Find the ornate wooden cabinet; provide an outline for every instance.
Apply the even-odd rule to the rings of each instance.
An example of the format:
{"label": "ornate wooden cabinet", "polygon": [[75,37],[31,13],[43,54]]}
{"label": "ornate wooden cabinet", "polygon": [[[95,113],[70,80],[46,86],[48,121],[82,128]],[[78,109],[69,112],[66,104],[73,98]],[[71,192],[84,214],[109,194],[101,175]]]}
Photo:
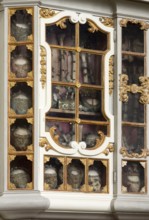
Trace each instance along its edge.
{"label": "ornate wooden cabinet", "polygon": [[[41,95],[42,99],[40,103],[41,129],[41,134],[40,145],[47,151],[40,153],[44,155],[44,171],[45,175],[44,184],[44,189],[49,190],[56,189],[65,191],[102,192],[107,193],[112,190],[108,188],[112,180],[109,175],[111,167],[110,164],[112,159],[109,152],[113,150],[113,117],[109,109],[109,70],[111,64],[110,60],[113,59],[113,28],[105,26],[99,19],[87,14],[80,14],[64,11],[62,12],[45,9],[40,9],[41,21],[41,43],[40,47],[41,53],[41,75],[40,79]],[[57,177],[53,186],[53,180]]]}
{"label": "ornate wooden cabinet", "polygon": [[149,128],[148,119],[149,88],[148,83],[149,58],[148,51],[149,28],[148,3],[122,1],[72,1],[71,5],[66,1],[33,1],[5,0],[1,3],[0,26],[2,33],[0,64],[1,83],[0,92],[1,111],[0,118],[1,122],[0,129],[0,188],[1,192],[0,201],[0,213],[3,219],[95,219],[130,219],[130,215],[134,219],[148,219],[149,213],[148,204],[149,188],[148,173],[148,132]]}

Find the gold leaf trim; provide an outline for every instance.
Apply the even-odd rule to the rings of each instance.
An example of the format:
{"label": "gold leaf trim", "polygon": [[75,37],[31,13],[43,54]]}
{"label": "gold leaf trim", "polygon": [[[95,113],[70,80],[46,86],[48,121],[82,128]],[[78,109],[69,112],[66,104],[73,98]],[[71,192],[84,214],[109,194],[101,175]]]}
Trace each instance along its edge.
{"label": "gold leaf trim", "polygon": [[108,153],[114,152],[115,148],[114,149],[114,144],[113,143],[109,143],[109,144],[105,150],[104,149],[103,154],[107,155],[106,156],[110,154]]}
{"label": "gold leaf trim", "polygon": [[92,22],[90,21],[88,21],[88,23],[90,27],[88,29],[89,32],[93,33],[99,30],[97,26]]}
{"label": "gold leaf trim", "polygon": [[120,26],[123,27],[127,27],[128,22],[132,23],[133,24],[139,24],[140,25],[140,29],[143,30],[148,30],[149,28],[149,23],[146,22],[141,20],[131,19],[127,19],[125,18],[120,21]]}
{"label": "gold leaf trim", "polygon": [[17,10],[18,9],[11,9],[9,13],[10,13],[10,16],[14,15]]}
{"label": "gold leaf trim", "polygon": [[113,18],[107,17],[102,17],[100,18],[101,24],[102,22],[105,26],[110,27],[114,27],[114,22]]}
{"label": "gold leaf trim", "polygon": [[26,45],[27,49],[33,51],[33,46],[31,45]]}
{"label": "gold leaf trim", "polygon": [[10,161],[13,161],[16,157],[16,155],[10,155],[9,158]]}
{"label": "gold leaf trim", "polygon": [[26,155],[27,159],[31,161],[33,161],[33,156],[31,155]]}
{"label": "gold leaf trim", "polygon": [[45,87],[46,79],[46,49],[42,46],[40,46],[40,53],[41,61],[40,59],[41,70],[40,68],[41,76],[40,81],[42,85],[42,89],[43,88]]}
{"label": "gold leaf trim", "polygon": [[43,18],[49,18],[54,16],[55,14],[56,16],[56,12],[53,10],[49,8],[41,8],[40,11],[40,16]]}
{"label": "gold leaf trim", "polygon": [[124,102],[128,102],[129,97],[128,96],[128,92],[130,92],[134,94],[136,93],[140,93],[141,94],[139,100],[140,103],[143,104],[149,104],[149,77],[143,76],[139,77],[140,85],[141,86],[139,86],[135,84],[128,85],[128,81],[129,79],[127,74],[121,74],[120,77],[120,101]]}
{"label": "gold leaf trim", "polygon": [[16,84],[16,82],[10,82],[10,88],[14,87]]}
{"label": "gold leaf trim", "polygon": [[47,151],[53,148],[51,146],[49,143],[46,137],[41,137],[43,138],[40,138],[39,142],[39,146],[43,148],[45,148],[46,152]]}
{"label": "gold leaf trim", "polygon": [[62,29],[66,29],[67,27],[66,23],[65,25],[67,18],[64,18],[62,19],[57,22],[56,21],[56,26],[60,27]]}
{"label": "gold leaf trim", "polygon": [[147,149],[142,149],[142,151],[139,155],[139,153],[134,153],[134,152],[132,153],[128,153],[127,148],[126,147],[122,147],[120,150],[120,155],[121,153],[123,157],[134,158],[147,158],[145,157],[149,156],[149,150]]}
{"label": "gold leaf trim", "polygon": [[109,94],[111,95],[113,93],[114,85],[114,56],[112,55],[109,60]]}
{"label": "gold leaf trim", "polygon": [[27,13],[31,15],[33,15],[33,11],[32,8],[28,8],[27,10],[26,8]]}

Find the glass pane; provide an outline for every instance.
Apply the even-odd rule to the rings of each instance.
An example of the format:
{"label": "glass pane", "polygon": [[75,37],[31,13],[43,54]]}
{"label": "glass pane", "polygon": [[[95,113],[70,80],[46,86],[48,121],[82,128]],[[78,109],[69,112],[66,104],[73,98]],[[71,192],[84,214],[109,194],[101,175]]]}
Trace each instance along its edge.
{"label": "glass pane", "polygon": [[101,106],[101,91],[93,90],[92,88],[92,90],[87,88],[83,88],[81,89],[80,90],[80,103],[79,107],[80,111],[89,112],[100,112]]}
{"label": "glass pane", "polygon": [[[57,158],[52,157],[52,158],[48,159],[50,160],[44,164],[44,183],[49,187],[46,187],[46,189],[53,190],[53,189],[57,189],[59,188],[62,183],[63,185],[63,175],[62,169],[63,171],[63,166],[59,159]],[[62,172],[62,175],[59,174],[61,174]]]}
{"label": "glass pane", "polygon": [[84,53],[80,53],[80,82],[85,84],[100,85],[101,85],[101,77],[102,65],[102,56],[94,55],[95,54]]}
{"label": "glass pane", "polygon": [[32,161],[28,160],[26,156],[16,156],[14,160],[10,162],[10,182],[14,184],[15,187],[20,189],[23,188],[27,188],[27,184],[32,182]]}
{"label": "glass pane", "polygon": [[17,83],[14,87],[11,88],[11,97],[10,99],[11,107],[15,112],[17,114],[21,114],[19,115],[26,114],[27,114],[28,110],[32,107],[32,88],[25,83],[19,82],[21,83]]}
{"label": "glass pane", "polygon": [[101,32],[100,30],[92,32],[90,30],[91,26],[87,23],[82,25],[80,23],[80,47],[87,49],[98,50],[100,50],[105,51],[107,48],[107,34]]}
{"label": "glass pane", "polygon": [[52,108],[59,109],[63,110],[64,112],[65,110],[74,111],[75,109],[75,89],[73,87],[63,86],[53,86],[52,89],[52,96],[53,94],[52,101]]}
{"label": "glass pane", "polygon": [[82,124],[79,126],[79,139],[80,141],[84,141],[86,144],[88,149],[89,148],[97,147],[96,144],[99,146],[102,142],[104,138],[104,136],[107,136],[107,126],[96,125]]}
{"label": "glass pane", "polygon": [[80,119],[89,120],[97,120],[104,121],[106,120],[103,115],[102,111],[101,100],[101,91],[97,90],[90,89],[86,88],[82,88],[81,90],[80,88],[79,98],[80,96],[79,105],[80,115]]}
{"label": "glass pane", "polygon": [[122,60],[122,72],[123,74],[127,74],[129,79],[129,83],[132,84],[134,83],[137,84],[139,83],[139,77],[144,75],[144,57],[134,56],[127,55],[123,55]]}
{"label": "glass pane", "polygon": [[129,93],[129,97],[128,102],[124,103],[123,101],[122,106],[122,120],[125,121],[133,122],[144,123],[145,121],[145,106],[139,102],[140,94],[135,94]]}
{"label": "glass pane", "polygon": [[123,126],[122,129],[122,146],[126,148],[129,154],[130,153],[141,153],[144,148],[145,132],[143,127],[126,126]]}
{"label": "glass pane", "polygon": [[139,25],[128,23],[127,27],[123,27],[122,30],[122,50],[125,51],[130,51],[134,52],[143,53],[144,51],[144,30],[143,32],[140,28],[140,25]]}
{"label": "glass pane", "polygon": [[[70,146],[70,142],[75,140],[75,127],[73,123],[65,122],[55,122],[47,120],[46,123],[46,132],[50,132],[51,136],[52,134],[53,139],[57,140],[61,146],[62,145],[64,147],[68,147]],[[51,128],[55,128],[54,130],[54,134],[51,130]]]}
{"label": "glass pane", "polygon": [[52,61],[52,79],[53,81],[68,82],[74,82],[76,77],[76,56],[74,52],[65,50],[53,49],[52,47],[51,51]]}
{"label": "glass pane", "polygon": [[123,192],[135,193],[144,192],[145,192],[144,185],[145,187],[145,171],[144,166],[145,168],[145,163],[141,162],[131,161],[129,161],[123,166],[122,171],[122,178]]}
{"label": "glass pane", "polygon": [[88,179],[89,191],[92,192],[102,192],[103,188],[105,187],[107,183],[106,178],[106,168],[101,161],[97,161],[96,159],[93,164],[89,166],[88,173]]}
{"label": "glass pane", "polygon": [[14,38],[18,41],[25,41],[29,38],[27,37],[32,34],[32,15],[27,13],[27,10],[17,10],[13,16],[11,18],[11,36],[16,37]]}
{"label": "glass pane", "polygon": [[69,46],[75,46],[75,24],[69,22],[69,20],[66,20],[66,23],[65,21],[60,24],[58,24],[58,21],[56,25],[46,26],[46,42],[52,45]]}
{"label": "glass pane", "polygon": [[80,190],[83,185],[84,185],[85,181],[85,169],[84,165],[80,160],[76,159],[72,159],[71,164],[70,162],[67,166],[67,184],[71,186],[72,190]]}
{"label": "glass pane", "polygon": [[17,151],[26,151],[28,146],[32,144],[32,125],[29,123],[24,119],[17,119],[14,124],[11,125],[10,132],[10,143],[16,150]]}
{"label": "glass pane", "polygon": [[29,72],[32,71],[32,51],[26,48],[28,47],[24,46],[17,46],[11,53],[11,72],[14,73],[17,78],[26,78]]}

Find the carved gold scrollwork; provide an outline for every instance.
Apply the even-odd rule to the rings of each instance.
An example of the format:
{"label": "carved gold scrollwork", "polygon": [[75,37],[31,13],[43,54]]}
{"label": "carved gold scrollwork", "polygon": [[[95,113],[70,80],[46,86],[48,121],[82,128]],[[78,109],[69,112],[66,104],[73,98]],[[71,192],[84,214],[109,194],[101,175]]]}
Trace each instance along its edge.
{"label": "carved gold scrollwork", "polygon": [[89,32],[94,33],[96,31],[98,31],[98,27],[93,23],[90,21],[88,21],[88,23],[90,27],[88,29]]}
{"label": "carved gold scrollwork", "polygon": [[114,26],[114,22],[113,18],[107,17],[101,17],[100,20],[105,26],[112,27]]}
{"label": "carved gold scrollwork", "polygon": [[60,144],[59,141],[59,134],[58,136],[55,132],[57,128],[54,126],[50,128],[50,132],[51,136],[56,143],[59,144]]}
{"label": "carved gold scrollwork", "polygon": [[109,60],[109,94],[111,95],[113,91],[114,85],[114,56],[111,56]]}
{"label": "carved gold scrollwork", "polygon": [[120,21],[120,26],[123,27],[127,27],[128,22],[129,22],[133,24],[139,24],[140,25],[140,29],[142,30],[146,30],[149,29],[149,23],[146,22],[141,20],[131,19],[127,19],[125,18]]}
{"label": "carved gold scrollwork", "polygon": [[41,72],[41,76],[40,80],[42,85],[42,88],[44,88],[46,81],[46,49],[42,46],[40,46],[40,56],[41,58],[40,63],[41,67],[40,72]]}
{"label": "carved gold scrollwork", "polygon": [[101,131],[96,132],[98,133],[99,136],[100,137],[96,139],[96,145],[93,147],[97,147],[101,146],[105,139],[105,136],[103,132]]}
{"label": "carved gold scrollwork", "polygon": [[56,21],[56,26],[58,26],[62,29],[66,29],[67,27],[66,23],[65,25],[67,18],[64,18],[62,19],[57,22]]}
{"label": "carved gold scrollwork", "polygon": [[40,16],[43,18],[49,18],[55,15],[57,13],[53,10],[48,8],[41,8],[40,11]]}
{"label": "carved gold scrollwork", "polygon": [[138,93],[142,94],[140,96],[139,102],[142,104],[149,104],[149,77],[143,76],[139,77],[139,80],[141,85],[139,86],[135,84],[129,85],[127,84],[129,79],[128,77],[129,76],[125,74],[121,74],[120,77],[120,101],[125,102],[127,102],[129,98],[128,96],[128,92],[135,93],[133,94]]}
{"label": "carved gold scrollwork", "polygon": [[134,158],[147,158],[145,157],[149,156],[149,150],[147,149],[142,149],[142,151],[139,155],[139,153],[131,152],[133,153],[128,153],[127,148],[126,147],[122,147],[120,150],[120,155],[121,153],[123,157]]}
{"label": "carved gold scrollwork", "polygon": [[47,139],[48,138],[43,137],[41,138],[40,138],[39,142],[39,146],[45,148],[46,151],[51,150],[49,149],[53,149],[52,148]]}
{"label": "carved gold scrollwork", "polygon": [[114,147],[113,143],[109,143],[109,144],[105,150],[104,149],[103,154],[107,155],[105,156],[109,155],[110,152],[114,152]]}

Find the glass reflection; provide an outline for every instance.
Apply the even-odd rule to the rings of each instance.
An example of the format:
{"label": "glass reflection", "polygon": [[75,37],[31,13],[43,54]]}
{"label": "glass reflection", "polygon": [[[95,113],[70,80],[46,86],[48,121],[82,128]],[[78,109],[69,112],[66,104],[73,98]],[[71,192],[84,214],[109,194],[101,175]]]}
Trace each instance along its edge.
{"label": "glass reflection", "polygon": [[144,143],[145,137],[144,128],[142,127],[127,126],[123,126],[122,129],[122,146],[126,148],[129,154],[130,153],[141,153],[144,148]]}
{"label": "glass reflection", "polygon": [[69,20],[66,20],[65,24],[63,27],[60,25],[56,25],[46,26],[46,42],[52,45],[67,46],[75,46],[75,24],[69,22]]}
{"label": "glass reflection", "polygon": [[69,147],[70,146],[70,142],[75,140],[75,128],[74,124],[65,122],[55,122],[47,120],[46,123],[46,132],[50,132],[51,127],[52,128],[56,128],[54,130],[54,137],[58,137],[57,139],[61,145],[65,147]]}
{"label": "glass reflection", "polygon": [[100,30],[92,32],[89,31],[91,27],[89,24],[90,23],[85,23],[87,24],[80,24],[80,47],[87,49],[98,50],[100,50],[105,51],[107,48],[107,34],[101,32]]}
{"label": "glass reflection", "polygon": [[[107,135],[107,126],[95,125],[83,124],[79,126],[79,139],[80,141],[84,141],[86,143],[87,147],[87,148],[91,148],[95,147],[98,142],[100,143],[105,138],[103,137]],[[98,133],[100,130],[103,134],[103,136],[102,136],[99,134]]]}
{"label": "glass reflection", "polygon": [[65,112],[65,110],[74,111],[75,109],[75,89],[73,87],[61,86],[53,86],[52,89],[52,96],[53,94],[52,101],[52,108],[64,110]]}
{"label": "glass reflection", "polygon": [[80,100],[79,107],[80,111],[89,112],[100,112],[101,108],[101,91],[93,90],[92,88],[92,90],[87,88],[83,88],[81,89],[80,90]]}
{"label": "glass reflection", "polygon": [[145,119],[145,106],[140,103],[139,100],[140,96],[139,94],[135,94],[129,93],[129,97],[128,102],[124,103],[122,103],[122,120],[125,121],[133,122],[144,123]]}
{"label": "glass reflection", "polygon": [[134,52],[143,53],[144,51],[144,31],[140,29],[140,25],[132,24],[133,23],[129,23],[128,22],[127,27],[123,27],[122,30],[122,50],[125,51],[130,51]]}
{"label": "glass reflection", "polygon": [[135,56],[127,55],[123,55],[122,60],[122,72],[123,74],[127,74],[129,78],[129,83],[132,84],[134,83],[137,84],[139,83],[139,77],[144,75],[144,57]]}
{"label": "glass reflection", "polygon": [[95,54],[84,53],[80,53],[80,82],[85,84],[100,85],[101,85],[101,65],[102,56],[94,55]]}
{"label": "glass reflection", "polygon": [[52,61],[52,80],[55,81],[69,82],[73,82],[75,81],[76,73],[76,58],[75,53],[71,51],[63,50],[53,49],[52,47],[51,51]]}

